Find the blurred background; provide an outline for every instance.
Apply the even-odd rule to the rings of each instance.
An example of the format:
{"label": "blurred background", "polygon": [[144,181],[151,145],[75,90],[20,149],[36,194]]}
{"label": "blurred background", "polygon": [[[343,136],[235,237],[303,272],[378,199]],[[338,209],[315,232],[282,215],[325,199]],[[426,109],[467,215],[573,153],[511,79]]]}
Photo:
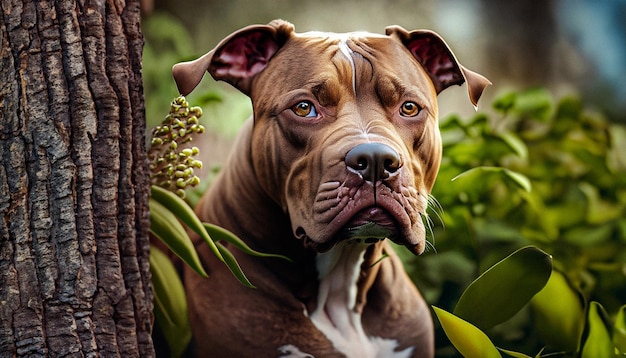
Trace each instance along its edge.
{"label": "blurred background", "polygon": [[[430,213],[433,221],[429,239],[435,248],[418,258],[404,257],[407,269],[430,303],[451,311],[467,285],[481,273],[508,254],[525,245],[534,245],[552,255],[556,276],[565,278],[566,285],[553,290],[561,297],[573,296],[573,306],[564,306],[553,296],[538,298],[508,321],[488,331],[489,337],[499,346],[533,355],[546,346],[546,351],[577,352],[580,348],[588,301],[596,300],[605,306],[609,323],[626,301],[626,85],[626,0],[505,0],[293,0],[143,0],[143,29],[146,40],[144,55],[144,76],[148,127],[161,123],[178,92],[170,74],[173,63],[197,58],[212,49],[222,38],[247,25],[267,23],[278,17],[292,22],[299,33],[314,30],[340,32],[363,30],[382,34],[386,26],[394,24],[409,29],[432,29],[444,38],[463,65],[488,77],[494,84],[486,89],[476,113],[467,99],[465,87],[452,87],[439,94],[440,121],[444,143],[444,161],[432,195],[443,208]],[[191,104],[203,106],[203,124],[208,128],[199,143],[205,170],[200,175],[205,186],[220,167],[241,124],[251,113],[250,99],[207,76],[188,99]],[[438,330],[438,357],[457,355]]]}

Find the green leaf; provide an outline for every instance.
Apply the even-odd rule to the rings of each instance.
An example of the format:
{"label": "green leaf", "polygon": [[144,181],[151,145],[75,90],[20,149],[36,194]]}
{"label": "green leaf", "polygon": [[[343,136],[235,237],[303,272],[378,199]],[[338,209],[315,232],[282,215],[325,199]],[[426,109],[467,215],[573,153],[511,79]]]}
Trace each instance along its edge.
{"label": "green leaf", "polygon": [[265,257],[270,258],[270,257],[283,259],[292,262],[290,258],[279,254],[263,253],[252,249],[242,240],[233,233],[226,229],[216,225],[208,223],[203,223],[206,230],[212,238],[216,241],[225,241],[231,244],[236,247],[243,252],[249,255],[259,257]]}
{"label": "green leaf", "polygon": [[465,180],[484,181],[487,174],[498,174],[513,181],[516,185],[527,192],[531,192],[532,188],[530,180],[525,176],[506,168],[489,166],[480,166],[468,170],[461,173],[452,179],[452,181],[456,181],[460,179]]}
{"label": "green leaf", "polygon": [[514,107],[516,101],[517,95],[515,92],[508,92],[496,98],[492,104],[493,108],[497,110],[502,113],[507,113],[510,109]]}
{"label": "green leaf", "polygon": [[151,190],[151,194],[154,199],[166,207],[171,211],[188,227],[202,238],[216,257],[223,263],[224,259],[200,220],[194,212],[185,201],[175,194],[170,191],[152,184]]}
{"label": "green leaf", "polygon": [[585,322],[585,303],[581,294],[570,286],[563,274],[554,269],[545,287],[532,299],[531,305],[535,319],[535,329],[544,342],[549,342],[553,348],[568,352],[578,352]]}
{"label": "green leaf", "polygon": [[595,301],[590,303],[588,315],[588,325],[589,329],[588,336],[583,346],[581,358],[611,357],[615,356],[614,348],[608,328],[605,323],[604,319],[607,315],[602,306]]}
{"label": "green leaf", "polygon": [[252,288],[256,287],[249,281],[236,260],[234,256],[228,249],[218,242],[216,245],[222,256],[226,265],[233,274],[240,282],[246,286]]}
{"label": "green leaf", "polygon": [[611,202],[602,198],[600,191],[602,189],[587,182],[583,182],[577,185],[578,187],[585,196],[587,200],[586,206],[586,214],[588,222],[593,225],[601,225],[622,217],[623,215],[623,205]]}
{"label": "green leaf", "polygon": [[154,306],[155,322],[163,333],[169,346],[172,357],[181,357],[190,341],[192,336],[188,318],[188,310],[185,292],[181,281],[175,268],[165,253],[154,247],[151,247],[150,256],[150,268],[152,276],[152,283],[154,294]]}
{"label": "green leaf", "polygon": [[451,313],[437,307],[431,306],[440,322],[443,329],[450,341],[459,352],[465,357],[501,358],[501,355],[485,333],[476,327]]}
{"label": "green leaf", "polygon": [[549,91],[543,88],[537,88],[524,91],[517,94],[514,109],[515,112],[522,116],[527,116],[536,120],[543,121],[547,121],[549,118],[550,111],[552,107],[552,99]]}
{"label": "green leaf", "polygon": [[504,132],[506,133],[501,133],[496,136],[501,140],[515,153],[522,158],[525,159],[528,157],[528,149],[525,143],[516,135],[510,132]]}
{"label": "green leaf", "polygon": [[464,319],[482,329],[488,329],[509,319],[528,303],[533,296],[543,288],[549,279],[552,268],[552,257],[536,247],[529,246],[519,249],[490,268],[481,275],[465,290],[455,308],[454,314]]}
{"label": "green leaf", "polygon": [[209,277],[203,268],[197,253],[192,242],[187,233],[174,214],[167,208],[152,198],[149,199],[150,214],[150,232],[161,241],[166,244],[169,249],[180,258],[196,272],[203,277]]}
{"label": "green leaf", "polygon": [[626,355],[626,304],[619,309],[617,314],[614,326],[613,335],[613,342],[620,355]]}
{"label": "green leaf", "polygon": [[527,192],[531,192],[532,190],[532,186],[530,180],[525,176],[517,172],[507,169],[503,168],[503,174],[504,174],[515,182],[519,187]]}
{"label": "green leaf", "polygon": [[573,244],[578,247],[583,248],[597,247],[612,240],[613,230],[613,226],[609,225],[594,226],[582,225],[581,226],[570,229],[566,231],[562,234],[562,239],[567,242]]}

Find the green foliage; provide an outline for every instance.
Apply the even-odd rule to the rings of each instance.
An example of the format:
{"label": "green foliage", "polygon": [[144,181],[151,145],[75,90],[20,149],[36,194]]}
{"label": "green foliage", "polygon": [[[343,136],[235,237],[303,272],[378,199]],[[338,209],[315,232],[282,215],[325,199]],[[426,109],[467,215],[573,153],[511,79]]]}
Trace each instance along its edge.
{"label": "green foliage", "polygon": [[[150,216],[150,233],[162,242],[175,254],[192,268],[197,273],[203,277],[209,277],[203,268],[197,253],[192,242],[175,212],[186,210],[185,203],[177,203],[178,207],[169,208],[162,204],[154,198],[149,198]],[[160,190],[155,185],[152,190]]]}
{"label": "green foliage", "polygon": [[495,357],[501,357],[497,349],[486,334],[470,323],[458,317],[453,314],[439,308],[433,306],[434,311],[442,326],[447,336],[462,355],[466,357],[484,357],[488,358]]}
{"label": "green foliage", "polygon": [[194,52],[193,44],[190,35],[181,22],[171,15],[158,11],[142,20],[142,31],[146,39],[142,59],[142,77],[144,81],[144,89],[146,96],[146,115],[149,129],[160,123],[162,116],[168,109],[168,104],[172,97],[178,94],[171,72],[172,65]]}
{"label": "green foliage", "polygon": [[[254,287],[243,272],[232,253],[220,241],[229,243],[246,254],[258,256],[289,259],[280,255],[265,254],[253,250],[231,232],[212,224],[202,222],[183,198],[186,196],[184,189],[195,186],[199,183],[199,179],[193,175],[193,167],[200,168],[202,163],[192,157],[198,153],[197,149],[192,151],[185,147],[195,136],[205,132],[197,122],[197,118],[203,114],[199,107],[189,107],[184,96],[179,96],[171,103],[170,112],[161,125],[154,128],[149,153],[152,187],[149,201],[150,211],[150,235],[162,243],[177,257],[201,276],[208,279],[197,252],[185,228],[197,234],[219,260],[225,264],[240,283],[251,288]],[[150,261],[154,296],[156,329],[160,330],[166,339],[171,357],[177,357],[183,354],[191,339],[191,330],[189,326],[187,302],[185,292],[177,271],[169,256],[153,245],[151,249]]]}
{"label": "green foliage", "polygon": [[250,248],[244,241],[228,230],[216,225],[208,223],[203,223],[205,230],[209,233],[211,237],[218,241],[224,241],[229,243],[244,253],[248,255],[259,257],[264,257],[268,258],[270,257],[279,258],[288,261],[292,261],[291,259],[285,256],[276,254],[258,252]]}
{"label": "green foliage", "polygon": [[[479,113],[469,120],[451,116],[441,121],[444,155],[438,179],[432,194],[444,212],[435,214],[442,218],[443,224],[434,227],[432,240],[437,253],[416,258],[404,255],[407,269],[422,290],[427,300],[442,310],[458,313],[467,321],[483,329],[495,346],[513,350],[499,350],[506,355],[521,356],[525,354],[544,355],[556,352],[576,357],[586,352],[613,352],[624,341],[623,312],[626,299],[626,127],[610,122],[601,115],[585,108],[580,98],[568,97],[555,102],[545,90],[535,89],[519,93],[507,93],[493,103],[494,114]],[[477,282],[496,268],[489,269],[503,254],[530,244],[551,255],[554,268],[546,286],[532,298],[539,285],[539,281],[522,297],[511,292],[524,276],[514,270],[503,273],[497,280],[501,284],[492,284],[491,294],[475,295]],[[456,356],[456,350],[450,350],[443,331],[438,331],[438,356]],[[532,260],[518,260],[518,270],[534,270]],[[487,301],[516,298],[506,309]],[[474,312],[466,300],[467,294],[476,297],[471,303],[481,310]],[[492,327],[499,320],[506,321]]]}
{"label": "green foliage", "polygon": [[617,316],[615,320],[615,324],[613,334],[613,342],[619,354],[626,355],[626,306],[622,306],[618,312]]}
{"label": "green foliage", "polygon": [[606,313],[601,305],[596,302],[591,302],[589,309],[588,319],[589,333],[585,344],[582,350],[581,357],[584,358],[610,357],[615,355],[614,348],[608,326],[606,322]]}
{"label": "green foliage", "polygon": [[551,257],[544,252],[534,247],[530,246],[518,250],[493,266],[486,271],[467,287],[455,307],[454,314],[470,322],[481,329],[488,329],[507,320],[516,314],[538,292],[544,287],[550,276],[552,269]]}
{"label": "green foliage", "polygon": [[540,337],[542,342],[549,342],[554,349],[567,352],[575,352],[579,349],[585,322],[585,311],[586,305],[584,297],[566,281],[567,280],[563,274],[555,270],[543,290],[536,295],[531,302],[533,312],[535,321],[542,323],[535,326],[536,334]]}
{"label": "green foliage", "polygon": [[166,339],[169,349],[171,357],[181,357],[192,338],[191,330],[189,324],[188,311],[185,292],[183,285],[179,278],[177,271],[167,255],[158,248],[152,247],[150,253],[150,262],[154,295],[154,314],[156,323]]}

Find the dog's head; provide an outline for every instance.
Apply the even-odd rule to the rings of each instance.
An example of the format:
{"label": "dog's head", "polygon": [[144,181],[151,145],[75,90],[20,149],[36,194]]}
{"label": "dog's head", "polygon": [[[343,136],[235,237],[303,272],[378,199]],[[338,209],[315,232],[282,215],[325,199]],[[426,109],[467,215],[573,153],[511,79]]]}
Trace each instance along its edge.
{"label": "dog's head", "polygon": [[424,30],[408,31],[396,26],[388,27],[384,36],[367,33],[334,34],[317,32],[297,34],[291,24],[277,19],[268,25],[247,27],[227,37],[216,48],[197,60],[175,65],[173,70],[180,92],[186,95],[197,85],[206,70],[216,79],[230,83],[252,99],[255,121],[251,147],[254,171],[265,192],[283,208],[290,218],[294,235],[316,251],[325,251],[341,240],[374,242],[387,238],[405,246],[415,253],[421,253],[425,247],[425,230],[422,218],[425,214],[429,195],[435,180],[441,159],[441,142],[438,128],[436,95],[451,85],[466,83],[470,100],[475,106],[489,80],[461,66],[447,45],[436,33]]}

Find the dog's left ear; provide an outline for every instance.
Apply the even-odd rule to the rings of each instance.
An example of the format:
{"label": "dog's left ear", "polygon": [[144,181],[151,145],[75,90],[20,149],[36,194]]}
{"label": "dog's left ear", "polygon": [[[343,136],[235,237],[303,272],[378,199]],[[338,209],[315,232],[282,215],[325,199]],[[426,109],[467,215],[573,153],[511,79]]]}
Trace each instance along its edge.
{"label": "dog's left ear", "polygon": [[172,69],[173,76],[180,93],[186,96],[198,85],[206,70],[217,80],[226,81],[244,93],[249,95],[253,78],[266,67],[269,61],[294,31],[294,27],[291,23],[281,20],[275,20],[267,25],[255,25],[249,26],[235,32],[224,39],[212,50],[196,60],[175,64]]}
{"label": "dog's left ear", "polygon": [[435,87],[437,94],[452,85],[460,85],[466,81],[468,88],[468,93],[470,100],[475,107],[485,87],[491,84],[489,80],[483,76],[464,67],[459,63],[447,44],[437,33],[427,30],[416,30],[410,32],[399,26],[391,26],[386,28],[386,34],[389,36],[394,36],[400,40],[419,62],[429,75]]}

